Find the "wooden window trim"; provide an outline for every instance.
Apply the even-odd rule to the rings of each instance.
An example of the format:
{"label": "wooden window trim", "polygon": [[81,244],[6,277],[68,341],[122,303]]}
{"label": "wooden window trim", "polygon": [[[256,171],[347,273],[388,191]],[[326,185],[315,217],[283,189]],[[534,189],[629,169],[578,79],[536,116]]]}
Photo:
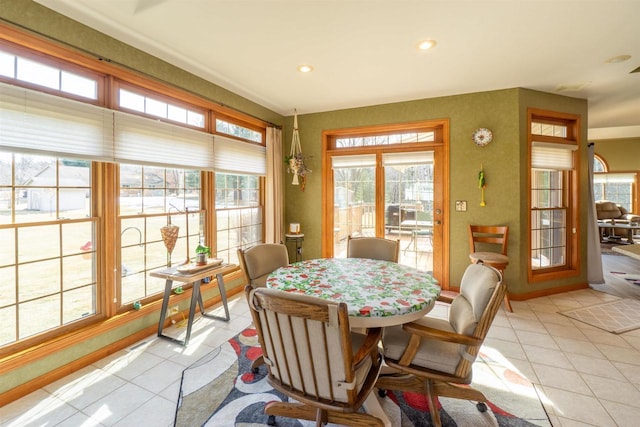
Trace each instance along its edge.
{"label": "wooden window trim", "polygon": [[[529,108],[527,114],[528,158],[527,191],[527,253],[530,254],[532,245],[531,228],[532,217],[531,194],[532,179],[531,174],[531,152],[534,141],[552,142],[575,146],[579,148],[573,152],[574,169],[564,174],[566,192],[563,196],[569,198],[566,202],[567,210],[567,230],[566,239],[567,261],[565,266],[554,267],[534,270],[531,265],[530,256],[528,256],[527,269],[529,283],[537,283],[580,275],[579,244],[581,240],[580,233],[579,208],[580,204],[579,179],[579,171],[578,162],[580,150],[580,134],[581,116],[573,114]],[[567,138],[551,137],[531,134],[531,126],[534,121],[543,123],[567,125]]]}
{"label": "wooden window trim", "polygon": [[416,132],[435,132],[434,141],[430,141],[419,143],[409,143],[384,145],[384,147],[397,148],[401,147],[410,149],[423,148],[426,146],[443,145],[445,138],[445,132],[442,120],[429,120],[414,122],[387,124],[375,126],[367,126],[343,129],[339,129],[323,131],[323,138],[326,142],[322,146],[328,153],[336,150],[342,153],[353,151],[358,153],[372,147],[367,146],[361,147],[344,147],[340,148],[336,147],[336,140],[341,138],[350,137],[366,137],[376,135],[388,135],[400,133],[405,133],[409,131]]}

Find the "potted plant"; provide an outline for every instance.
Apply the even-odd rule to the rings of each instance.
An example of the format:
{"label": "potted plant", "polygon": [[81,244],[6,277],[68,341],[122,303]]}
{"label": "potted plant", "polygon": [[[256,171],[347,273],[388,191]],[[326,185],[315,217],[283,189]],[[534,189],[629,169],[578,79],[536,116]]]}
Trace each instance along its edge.
{"label": "potted plant", "polygon": [[196,265],[205,265],[207,262],[207,258],[211,255],[211,251],[209,247],[204,245],[201,243],[196,247],[195,251],[196,255]]}

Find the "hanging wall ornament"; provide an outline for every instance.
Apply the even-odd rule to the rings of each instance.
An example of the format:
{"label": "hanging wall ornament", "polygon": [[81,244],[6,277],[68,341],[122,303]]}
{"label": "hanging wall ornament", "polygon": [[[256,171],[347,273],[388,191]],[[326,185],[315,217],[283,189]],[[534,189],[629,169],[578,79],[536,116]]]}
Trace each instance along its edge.
{"label": "hanging wall ornament", "polygon": [[482,163],[481,166],[478,176],[478,186],[481,190],[481,201],[480,206],[484,206],[486,205],[485,200],[485,195],[486,181],[484,169]]}
{"label": "hanging wall ornament", "polygon": [[297,110],[294,114],[294,124],[291,148],[290,155],[284,159],[288,166],[288,172],[293,174],[292,185],[301,185],[301,190],[304,191],[306,183],[306,175],[312,171],[306,166],[306,157],[302,154],[298,127]]}

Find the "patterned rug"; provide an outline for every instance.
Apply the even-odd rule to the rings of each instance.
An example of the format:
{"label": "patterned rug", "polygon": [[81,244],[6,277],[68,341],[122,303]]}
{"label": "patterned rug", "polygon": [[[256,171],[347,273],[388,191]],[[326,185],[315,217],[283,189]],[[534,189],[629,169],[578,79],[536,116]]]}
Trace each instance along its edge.
{"label": "patterned rug", "polygon": [[[267,426],[267,417],[263,412],[265,404],[271,401],[288,401],[287,397],[272,389],[266,381],[266,370],[263,365],[257,375],[250,372],[250,363],[262,354],[258,345],[255,329],[247,329],[195,363],[183,372],[181,388],[176,411],[175,426],[186,427],[202,426],[239,427]],[[483,347],[483,351],[474,366],[474,387],[481,389],[490,400],[487,412],[481,413],[477,410],[474,402],[445,398],[440,399],[441,422],[446,427],[465,426],[497,426],[512,427],[551,426],[533,385],[508,364],[498,352]],[[394,427],[431,426],[428,405],[424,396],[412,393],[402,393],[389,391],[387,397],[380,399],[382,407],[391,420]],[[303,427],[315,425],[311,422],[277,417],[277,427]]]}
{"label": "patterned rug", "polygon": [[640,300],[626,298],[611,302],[565,311],[559,313],[566,316],[610,332],[617,334],[640,328]]}

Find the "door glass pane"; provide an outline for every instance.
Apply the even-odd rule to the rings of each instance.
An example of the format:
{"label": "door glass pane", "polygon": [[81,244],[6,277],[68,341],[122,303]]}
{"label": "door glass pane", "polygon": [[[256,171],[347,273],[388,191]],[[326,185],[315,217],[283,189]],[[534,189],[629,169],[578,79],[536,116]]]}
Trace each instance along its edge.
{"label": "door glass pane", "polygon": [[385,176],[385,239],[400,239],[400,263],[406,265],[429,271],[433,271],[433,213],[434,191],[434,173],[433,156],[428,163],[414,164],[405,163],[401,164],[387,164],[384,169]]}
{"label": "door glass pane", "polygon": [[350,235],[354,237],[363,236],[375,236],[375,200],[376,196],[375,179],[375,167],[338,167],[333,169],[334,173],[334,257],[346,257],[346,251],[347,237]]}

